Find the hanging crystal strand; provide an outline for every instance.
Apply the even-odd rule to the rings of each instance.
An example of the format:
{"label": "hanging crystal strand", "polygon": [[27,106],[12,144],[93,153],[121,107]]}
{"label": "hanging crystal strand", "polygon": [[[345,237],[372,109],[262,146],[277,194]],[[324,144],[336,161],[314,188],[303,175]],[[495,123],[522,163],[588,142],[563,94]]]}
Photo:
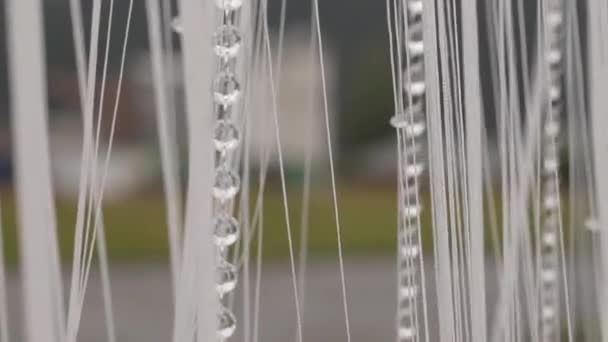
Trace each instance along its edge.
{"label": "hanging crystal strand", "polygon": [[419,199],[419,177],[425,172],[425,166],[422,160],[425,147],[424,135],[426,128],[424,103],[425,99],[424,65],[423,66],[424,48],[422,30],[422,0],[405,0],[407,15],[404,44],[407,52],[400,62],[403,73],[403,93],[399,95],[403,98],[403,111],[395,114],[391,120],[391,125],[398,130],[400,148],[399,169],[399,236],[398,265],[399,269],[398,296],[398,321],[397,342],[419,341],[419,335],[418,306],[420,253],[422,248],[420,244],[420,221],[421,207]]}
{"label": "hanging crystal strand", "polygon": [[542,174],[541,179],[542,194],[541,247],[540,271],[541,311],[541,335],[543,341],[557,341],[559,337],[559,284],[558,280],[559,270],[559,233],[560,219],[559,166],[560,161],[557,143],[560,127],[560,116],[562,109],[562,46],[563,12],[561,0],[546,0],[545,35],[546,59],[549,82],[547,92],[550,105],[547,109],[545,115],[541,147],[542,159]]}
{"label": "hanging crystal strand", "polygon": [[217,152],[217,166],[213,194],[216,202],[215,213],[215,243],[218,249],[218,261],[216,273],[216,288],[221,304],[218,320],[218,341],[223,342],[232,336],[236,329],[236,318],[224,301],[225,295],[233,291],[237,285],[238,269],[228,261],[228,248],[239,239],[239,223],[233,215],[233,202],[240,189],[240,179],[238,173],[234,168],[233,160],[236,156],[236,149],[240,143],[240,133],[236,121],[235,108],[241,94],[240,84],[235,71],[236,61],[241,45],[241,37],[237,23],[238,17],[242,4],[242,0],[215,0],[216,5],[221,14],[222,20],[213,35],[213,51],[218,61],[218,72],[213,83],[213,97],[216,104],[216,125],[214,129],[214,145]]}
{"label": "hanging crystal strand", "polygon": [[[241,36],[238,25],[238,19],[242,5],[242,0],[213,0],[221,18],[212,38],[213,43],[212,50],[217,59],[217,72],[212,85],[213,98],[216,110],[213,142],[216,152],[216,171],[212,194],[215,202],[214,207],[214,243],[217,248],[216,289],[220,302],[220,307],[217,324],[217,338],[219,342],[225,341],[235,333],[237,323],[236,318],[224,301],[225,297],[236,288],[238,277],[238,268],[227,260],[230,247],[238,241],[240,234],[239,221],[233,216],[234,200],[240,189],[240,177],[234,168],[233,163],[240,141],[240,132],[236,122],[235,109],[241,94],[240,84],[235,72],[236,62],[241,46]],[[173,30],[180,35],[183,30],[180,17],[176,16],[171,23]]]}

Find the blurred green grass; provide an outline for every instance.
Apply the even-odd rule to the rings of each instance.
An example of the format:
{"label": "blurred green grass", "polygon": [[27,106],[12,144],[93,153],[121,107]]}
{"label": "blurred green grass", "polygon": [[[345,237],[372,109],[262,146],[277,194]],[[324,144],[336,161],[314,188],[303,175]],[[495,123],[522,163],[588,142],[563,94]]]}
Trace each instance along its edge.
{"label": "blurred green grass", "polygon": [[[160,191],[139,195],[134,198],[105,204],[104,213],[108,251],[111,259],[121,261],[165,261],[168,255],[168,246],[164,199]],[[389,188],[379,189],[345,187],[339,194],[343,245],[345,254],[370,255],[390,254],[394,252],[396,235],[396,195]],[[312,256],[336,255],[337,251],[336,228],[331,193],[325,189],[314,189],[311,194],[309,251]],[[272,258],[285,257],[288,253],[287,235],[281,193],[277,191],[267,191],[264,202],[264,256]],[[76,213],[76,202],[61,200],[57,204],[58,231],[61,257],[66,261],[71,260],[73,244],[73,236]],[[3,211],[2,215],[6,258],[10,262],[15,262],[17,254],[17,246],[15,224],[15,204],[11,194],[3,194],[2,199]],[[301,208],[301,191],[294,189],[289,198],[292,231],[296,248],[299,244]],[[254,193],[250,204],[254,206]]]}
{"label": "blurred green grass", "polygon": [[[104,216],[109,256],[111,260],[130,262],[166,262],[168,258],[168,244],[164,198],[160,191],[142,194],[127,200],[107,203],[104,207]],[[342,232],[343,252],[348,255],[369,256],[379,256],[394,255],[396,247],[396,195],[393,188],[388,186],[353,186],[343,183],[339,188],[339,204]],[[311,193],[309,224],[310,229],[308,251],[312,257],[334,257],[337,253],[336,227],[331,193],[328,188],[314,188]],[[263,253],[265,258],[282,258],[288,256],[288,241],[281,192],[269,189],[264,198],[264,230]],[[61,257],[65,262],[72,259],[74,225],[76,214],[76,202],[60,200],[57,204],[58,229]],[[8,263],[16,262],[17,253],[14,201],[11,194],[4,193],[2,197],[5,252]],[[293,186],[289,196],[289,200],[292,234],[294,238],[294,249],[299,247],[302,192]],[[427,254],[432,253],[432,238],[430,210],[423,210],[422,221],[422,235],[423,247]],[[488,251],[491,246],[491,235],[486,228],[485,240]],[[424,209],[429,207],[428,194],[423,194],[421,200]],[[499,222],[501,205],[498,199],[495,203]],[[563,205],[564,222],[568,222],[567,206]],[[251,193],[252,214],[256,194]],[[568,240],[567,225],[564,225],[566,240]],[[256,251],[255,239],[250,251]]]}

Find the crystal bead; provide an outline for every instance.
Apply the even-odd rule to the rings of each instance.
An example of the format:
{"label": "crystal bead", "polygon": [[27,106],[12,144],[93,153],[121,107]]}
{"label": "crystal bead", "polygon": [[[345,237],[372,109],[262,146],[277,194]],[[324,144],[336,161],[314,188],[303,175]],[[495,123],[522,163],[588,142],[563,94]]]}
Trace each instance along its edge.
{"label": "crystal bead", "polygon": [[390,120],[390,124],[395,128],[404,128],[408,126],[409,122],[408,118],[407,117],[404,113],[396,113]]}
{"label": "crystal bead", "polygon": [[222,306],[218,315],[218,329],[217,334],[220,341],[222,341],[233,336],[236,329],[236,318],[234,314],[228,309]]}
{"label": "crystal bead", "polygon": [[409,14],[414,16],[419,15],[421,15],[423,10],[423,0],[411,0],[407,2],[407,7],[409,11]]}
{"label": "crystal bead", "polygon": [[560,129],[559,123],[553,120],[551,120],[545,124],[544,131],[546,136],[552,138],[556,137],[559,133]]}
{"label": "crystal bead", "polygon": [[220,265],[216,268],[216,290],[220,296],[221,296],[234,290],[236,286],[238,277],[238,273],[237,268],[233,265],[226,261],[222,261]]}
{"label": "crystal bead", "polygon": [[214,98],[216,103],[225,107],[227,107],[235,103],[238,99],[240,95],[240,85],[234,74],[224,71],[219,73],[214,82]]}
{"label": "crystal bead", "polygon": [[408,206],[406,205],[403,209],[403,214],[406,219],[413,219],[417,218],[420,214],[421,210],[421,206],[417,205],[412,205]]}
{"label": "crystal bead", "polygon": [[598,220],[597,220],[593,218],[588,218],[584,223],[584,227],[590,231],[594,232],[599,230],[600,227],[599,224]]}
{"label": "crystal bead", "polygon": [[550,306],[545,306],[542,310],[542,318],[545,320],[550,320],[554,318],[556,313],[554,308]]}
{"label": "crystal bead", "polygon": [[227,11],[233,11],[237,10],[241,8],[243,3],[243,0],[216,0],[215,2],[217,7],[222,10]]}
{"label": "crystal bead", "polygon": [[422,81],[413,81],[406,84],[406,89],[408,93],[412,96],[420,96],[424,95],[426,88],[425,83]]}
{"label": "crystal bead", "polygon": [[549,96],[552,102],[553,101],[554,102],[559,100],[561,96],[561,86],[558,84],[554,84],[549,87]]}
{"label": "crystal bead", "polygon": [[238,175],[234,172],[226,168],[221,168],[216,171],[216,174],[213,189],[213,194],[215,198],[221,201],[226,201],[234,198],[238,192],[240,187],[240,179]]}
{"label": "crystal bead", "polygon": [[416,336],[416,332],[415,328],[411,327],[400,327],[398,330],[398,334],[400,339],[413,340]]}
{"label": "crystal bead", "polygon": [[417,177],[421,175],[424,171],[425,167],[423,163],[416,163],[418,164],[407,165],[404,169],[405,177]]}
{"label": "crystal bead", "polygon": [[409,245],[401,248],[401,255],[404,257],[410,258],[414,258],[418,256],[419,254],[419,250],[418,246],[413,245]]}
{"label": "crystal bead", "polygon": [[543,282],[546,283],[552,283],[556,281],[557,277],[557,273],[555,270],[551,269],[546,269],[541,272],[541,277]]}
{"label": "crystal bead", "polygon": [[171,22],[171,26],[174,32],[179,34],[183,33],[183,27],[181,19],[181,17],[177,16],[173,18]]}
{"label": "crystal bead", "polygon": [[416,41],[412,40],[407,43],[409,53],[412,54],[413,57],[416,56],[422,55],[424,52],[424,44],[423,40],[418,40]]}
{"label": "crystal bead", "polygon": [[216,246],[222,249],[230,246],[238,240],[239,236],[239,225],[238,221],[234,218],[230,216],[222,214],[215,218],[214,225],[214,241]]}
{"label": "crystal bead", "polygon": [[214,51],[217,56],[224,59],[229,59],[234,57],[237,55],[241,45],[241,37],[238,30],[236,26],[230,25],[223,25],[214,33],[213,37]]}
{"label": "crystal bead", "polygon": [[233,122],[226,120],[219,120],[216,124],[214,131],[214,144],[216,149],[221,152],[232,150],[238,146],[240,141],[239,130]]}
{"label": "crystal bead", "polygon": [[545,210],[551,211],[557,209],[559,204],[559,197],[554,195],[546,195],[544,199],[543,203]]}
{"label": "crystal bead", "polygon": [[553,11],[547,14],[547,22],[551,27],[555,27],[561,25],[563,21],[563,17],[561,11]]}
{"label": "crystal bead", "polygon": [[417,287],[413,285],[409,286],[404,286],[399,289],[399,294],[400,294],[402,298],[414,298],[417,294]]}
{"label": "crystal bead", "polygon": [[555,232],[544,232],[542,240],[544,245],[549,247],[553,247],[556,246],[557,241],[557,237]]}
{"label": "crystal bead", "polygon": [[555,158],[548,158],[543,161],[543,167],[545,172],[548,173],[553,173],[558,171],[559,167],[559,161]]}
{"label": "crystal bead", "polygon": [[560,50],[561,49],[552,49],[548,51],[547,54],[546,59],[547,57],[547,62],[551,65],[557,64],[561,62],[562,58],[562,54]]}

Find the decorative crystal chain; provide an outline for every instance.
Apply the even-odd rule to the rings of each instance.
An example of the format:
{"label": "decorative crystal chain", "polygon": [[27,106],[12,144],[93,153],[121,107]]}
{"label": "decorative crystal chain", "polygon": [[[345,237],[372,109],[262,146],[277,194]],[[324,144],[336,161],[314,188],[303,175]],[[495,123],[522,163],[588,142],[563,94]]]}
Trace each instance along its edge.
{"label": "decorative crystal chain", "polygon": [[541,336],[543,341],[557,341],[559,334],[559,291],[558,287],[559,261],[558,253],[560,217],[559,168],[560,161],[557,141],[559,137],[560,123],[560,117],[562,109],[562,48],[563,10],[561,0],[546,0],[545,36],[547,49],[545,57],[547,65],[549,83],[547,93],[550,105],[546,110],[543,127],[542,147],[542,207],[542,211],[540,249],[540,263]]}
{"label": "decorative crystal chain", "polygon": [[402,66],[404,91],[401,95],[404,100],[403,111],[395,114],[391,120],[391,125],[399,131],[401,152],[399,170],[399,206],[398,295],[398,321],[397,342],[403,342],[419,341],[417,306],[419,287],[419,266],[421,249],[420,240],[420,216],[422,207],[420,206],[418,179],[425,171],[422,152],[425,147],[424,135],[426,130],[425,109],[424,51],[422,19],[423,0],[406,0],[407,12],[407,26],[405,42],[406,55],[401,62]]}
{"label": "decorative crystal chain", "polygon": [[[238,278],[238,268],[227,260],[230,247],[238,241],[240,234],[239,222],[233,215],[234,201],[240,189],[240,177],[235,169],[234,162],[237,148],[240,143],[240,133],[236,121],[235,109],[241,94],[241,87],[235,71],[237,58],[241,47],[241,36],[238,25],[243,0],[213,0],[220,14],[221,19],[212,37],[212,48],[217,60],[217,72],[212,84],[215,113],[215,126],[213,130],[213,142],[216,153],[216,168],[213,185],[212,195],[214,199],[214,212],[213,229],[214,243],[217,249],[216,289],[220,302],[217,323],[217,340],[221,342],[225,341],[234,335],[237,325],[236,317],[224,302],[227,294],[235,290]],[[175,18],[172,24],[175,31],[181,33],[183,29],[179,18]]]}

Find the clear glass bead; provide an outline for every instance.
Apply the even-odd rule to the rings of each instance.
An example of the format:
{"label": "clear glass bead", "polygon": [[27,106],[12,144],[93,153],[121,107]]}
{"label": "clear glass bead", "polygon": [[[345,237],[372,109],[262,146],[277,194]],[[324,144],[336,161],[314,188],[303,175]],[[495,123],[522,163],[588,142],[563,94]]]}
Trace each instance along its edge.
{"label": "clear glass bead", "polygon": [[216,0],[215,2],[217,7],[222,10],[227,11],[232,11],[237,10],[241,8],[243,3],[243,0]]}
{"label": "clear glass bead", "polygon": [[213,189],[213,194],[215,198],[221,201],[225,201],[230,200],[234,198],[238,192],[240,187],[240,179],[238,175],[234,172],[226,168],[219,168],[216,173]]}
{"label": "clear glass bead", "polygon": [[183,27],[181,17],[177,16],[173,18],[171,22],[171,26],[174,32],[179,34],[183,33]]}
{"label": "clear glass bead", "polygon": [[407,5],[409,12],[410,15],[421,15],[423,10],[423,1],[421,0],[411,0],[409,1],[408,1]]}
{"label": "clear glass bead", "polygon": [[547,58],[547,62],[551,65],[557,64],[561,62],[562,58],[562,54],[560,49],[552,49],[548,51],[546,58]]}
{"label": "clear glass bead", "polygon": [[405,80],[405,88],[408,94],[412,96],[421,96],[425,94],[426,88],[424,81],[413,81],[407,82],[409,81]]}
{"label": "clear glass bead", "polygon": [[225,59],[229,59],[234,57],[237,55],[241,45],[241,37],[239,31],[236,26],[230,25],[223,25],[214,33],[213,37],[214,51],[218,57]]}
{"label": "clear glass bead", "polygon": [[559,133],[560,129],[559,123],[554,120],[550,120],[550,121],[546,123],[544,128],[544,132],[546,136],[552,138],[556,137]]}
{"label": "clear glass bead", "polygon": [[399,339],[412,340],[416,337],[416,332],[415,328],[411,327],[400,327],[398,330]]}
{"label": "clear glass bead", "polygon": [[404,169],[405,177],[417,177],[421,175],[424,171],[425,167],[423,163],[415,163],[417,164],[407,165]]}
{"label": "clear glass bead", "polygon": [[600,228],[599,221],[592,217],[589,218],[584,221],[584,227],[590,231],[594,232],[599,231]]}
{"label": "clear glass bead", "polygon": [[406,245],[401,248],[401,255],[404,257],[410,258],[414,258],[418,256],[419,254],[419,249],[417,246],[413,245]]}
{"label": "clear glass bead", "polygon": [[545,195],[543,203],[544,209],[550,211],[555,210],[558,208],[559,202],[559,197],[555,195]]}
{"label": "clear glass bead", "polygon": [[424,52],[424,44],[423,40],[412,40],[407,43],[408,50],[412,57],[419,56],[423,54]]}
{"label": "clear glass bead", "polygon": [[420,214],[422,209],[420,205],[406,205],[403,209],[403,214],[406,219],[413,219],[417,218]]}
{"label": "clear glass bead", "polygon": [[541,272],[541,277],[543,282],[546,283],[554,283],[557,279],[557,272],[553,269],[546,269]]}
{"label": "clear glass bead", "polygon": [[559,167],[559,161],[555,158],[548,158],[543,161],[543,167],[545,172],[548,173],[553,173],[558,171]]}
{"label": "clear glass bead", "polygon": [[410,285],[408,286],[403,286],[399,289],[399,293],[402,298],[414,298],[417,294],[417,287],[414,285]]}
{"label": "clear glass bead", "polygon": [[554,102],[560,99],[561,95],[561,86],[558,84],[554,84],[549,87],[549,96],[552,102],[553,101]]}
{"label": "clear glass bead", "polygon": [[234,314],[228,309],[222,306],[218,315],[218,329],[217,334],[220,341],[222,341],[233,336],[236,329],[236,318]]}
{"label": "clear glass bead", "polygon": [[551,306],[544,306],[542,309],[542,318],[545,320],[550,320],[554,318],[556,314],[555,309]]}
{"label": "clear glass bead", "polygon": [[549,247],[553,247],[556,246],[557,242],[557,237],[555,232],[544,232],[542,240],[544,245]]}
{"label": "clear glass bead", "polygon": [[552,27],[555,27],[561,25],[563,21],[563,16],[561,11],[552,11],[547,14],[547,24]]}
{"label": "clear glass bead", "polygon": [[238,99],[240,95],[240,85],[235,75],[229,72],[224,71],[219,73],[214,82],[214,98],[216,103],[225,107],[229,106],[235,103]]}
{"label": "clear glass bead", "polygon": [[214,144],[216,149],[221,152],[225,152],[233,149],[237,147],[240,141],[239,130],[233,122],[226,120],[219,120],[216,124],[214,131]]}
{"label": "clear glass bead", "polygon": [[222,214],[217,217],[214,222],[214,242],[216,246],[222,249],[230,246],[238,240],[239,236],[239,225],[238,221],[234,218],[230,216]]}
{"label": "clear glass bead", "polygon": [[224,261],[216,268],[216,290],[220,296],[222,296],[234,290],[236,286],[238,278],[238,273],[237,268],[233,265],[226,261]]}

